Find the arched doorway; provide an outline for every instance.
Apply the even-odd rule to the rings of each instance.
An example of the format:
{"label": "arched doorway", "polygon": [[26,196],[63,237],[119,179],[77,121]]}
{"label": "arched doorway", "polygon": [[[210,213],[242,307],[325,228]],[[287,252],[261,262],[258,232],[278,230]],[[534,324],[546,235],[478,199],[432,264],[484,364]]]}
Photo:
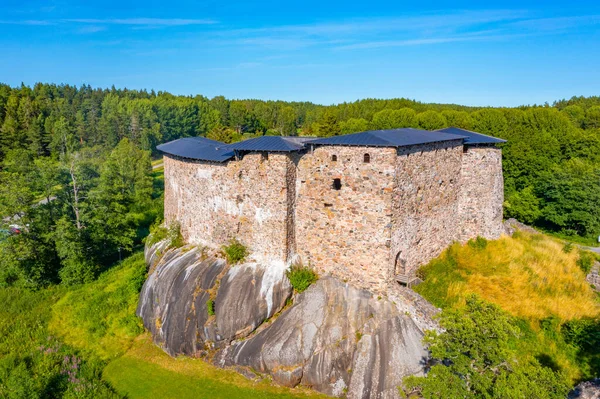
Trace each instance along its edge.
{"label": "arched doorway", "polygon": [[406,262],[402,257],[402,251],[399,251],[396,256],[395,259],[395,274],[398,275],[406,275]]}

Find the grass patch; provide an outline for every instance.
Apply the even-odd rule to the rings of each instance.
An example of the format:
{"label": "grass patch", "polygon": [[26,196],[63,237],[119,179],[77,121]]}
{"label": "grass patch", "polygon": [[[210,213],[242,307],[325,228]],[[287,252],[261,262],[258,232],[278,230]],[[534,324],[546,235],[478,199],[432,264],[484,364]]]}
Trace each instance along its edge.
{"label": "grass patch", "polygon": [[318,280],[318,275],[309,267],[298,264],[294,264],[286,271],[286,275],[295,291],[300,293],[306,290],[310,285]]}
{"label": "grass patch", "polygon": [[236,239],[231,239],[229,245],[221,247],[229,263],[229,264],[233,265],[238,263],[244,260],[248,254],[248,251],[246,247]]}
{"label": "grass patch", "polygon": [[[593,247],[598,247],[599,245],[597,241],[597,236],[591,237],[583,237],[576,235],[571,234],[567,234],[541,229],[545,234],[558,238],[562,240],[573,242],[582,245]],[[536,227],[537,230],[540,227]]]}
{"label": "grass patch", "polygon": [[185,243],[181,234],[180,225],[178,222],[173,222],[167,227],[163,226],[162,223],[157,224],[151,227],[151,231],[145,242],[146,246],[151,246],[161,241],[168,239],[169,241],[168,248],[177,248],[182,247]]}
{"label": "grass patch", "polygon": [[143,327],[140,320],[135,315],[139,293],[146,276],[146,267],[142,253],[138,253],[129,257],[119,265],[102,274],[97,281],[82,286],[69,292],[52,307],[52,316],[49,326],[53,334],[60,337],[68,344],[81,350],[92,353],[103,359],[110,359],[122,355],[129,347],[136,336],[143,332]]}
{"label": "grass patch", "polygon": [[120,393],[131,399],[140,398],[173,398],[177,399],[192,398],[325,398],[327,397],[304,388],[298,388],[290,389],[273,385],[267,381],[255,382],[249,380],[233,371],[219,369],[199,359],[185,358],[171,358],[161,350],[153,345],[148,335],[143,335],[137,339],[132,347],[124,356],[109,363],[104,372],[104,377]]}
{"label": "grass patch", "polygon": [[210,299],[206,302],[207,308],[207,312],[209,316],[214,316],[215,314],[215,304],[214,300]]}
{"label": "grass patch", "polygon": [[580,250],[579,253],[579,257],[576,262],[577,266],[581,269],[584,274],[589,274],[592,268],[595,258],[594,254],[590,252],[582,250]]}
{"label": "grass patch", "polygon": [[595,294],[585,280],[585,275],[578,263],[579,256],[578,251],[565,252],[563,243],[544,235],[520,232],[512,237],[503,237],[498,240],[487,242],[485,249],[473,244],[462,245],[454,244],[439,257],[422,268],[419,273],[425,282],[414,288],[437,306],[442,307],[463,305],[467,294],[473,293],[490,302],[494,303],[515,316],[533,320],[539,320],[551,317],[557,317],[562,321],[590,317],[594,318],[600,315],[600,305]]}

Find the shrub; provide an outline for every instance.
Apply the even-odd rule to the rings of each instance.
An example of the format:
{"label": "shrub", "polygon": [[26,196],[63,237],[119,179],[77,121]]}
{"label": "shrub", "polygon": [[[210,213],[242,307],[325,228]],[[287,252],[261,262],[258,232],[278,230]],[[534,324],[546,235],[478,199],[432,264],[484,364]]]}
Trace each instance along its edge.
{"label": "shrub", "polygon": [[313,283],[318,280],[318,276],[311,268],[296,264],[292,265],[290,269],[286,271],[286,275],[295,291],[299,293],[304,291]]}
{"label": "shrub", "polygon": [[232,265],[243,261],[248,254],[247,248],[236,239],[231,239],[229,245],[222,247],[223,250],[227,258],[228,262]]}
{"label": "shrub", "polygon": [[210,299],[206,302],[207,308],[207,312],[209,316],[214,316],[215,314],[215,305],[214,300]]}
{"label": "shrub", "polygon": [[572,251],[574,247],[572,243],[570,242],[566,242],[563,247],[562,250],[563,252],[568,254],[568,253],[572,252]]}
{"label": "shrub", "polygon": [[580,268],[586,275],[590,273],[593,263],[594,260],[593,255],[585,251],[580,251],[579,257],[576,263]]}
{"label": "shrub", "polygon": [[49,288],[34,291],[25,289],[9,288],[0,288],[0,302],[4,304],[0,311],[0,376],[0,398],[115,398],[120,397],[102,380],[100,369],[105,364],[93,356],[82,357],[76,349],[62,342],[54,336],[49,334],[48,325],[54,305],[67,290],[63,287],[54,286]]}
{"label": "shrub", "polygon": [[479,236],[475,239],[472,239],[468,241],[469,246],[470,246],[475,249],[483,250],[487,247],[488,241],[484,238]]}
{"label": "shrub", "polygon": [[165,227],[161,224],[153,225],[150,230],[151,230],[150,235],[146,239],[146,245],[151,246],[161,241],[168,239],[169,243],[168,248],[178,248],[184,245],[184,241],[180,229],[180,224],[177,222],[173,222],[167,227]]}
{"label": "shrub", "polygon": [[441,315],[440,324],[444,329],[443,333],[428,332],[425,339],[435,363],[426,377],[408,377],[404,379],[404,387],[410,392],[418,392],[420,397],[427,398],[515,398],[519,397],[538,398],[564,398],[569,389],[563,374],[544,366],[534,358],[523,357],[516,348],[520,338],[519,329],[513,318],[496,306],[481,300],[472,294],[466,300],[466,307],[455,310],[444,310]]}

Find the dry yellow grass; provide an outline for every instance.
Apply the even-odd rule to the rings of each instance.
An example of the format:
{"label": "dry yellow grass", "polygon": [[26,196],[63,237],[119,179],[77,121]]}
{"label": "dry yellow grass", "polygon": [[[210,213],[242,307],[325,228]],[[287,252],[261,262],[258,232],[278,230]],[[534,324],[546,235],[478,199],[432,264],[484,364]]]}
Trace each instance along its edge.
{"label": "dry yellow grass", "polygon": [[498,305],[515,316],[531,319],[541,319],[552,316],[556,316],[565,321],[585,317],[596,317],[600,315],[600,305],[596,295],[585,280],[585,276],[576,263],[580,253],[575,247],[569,254],[563,251],[563,243],[553,238],[540,234],[519,232],[513,237],[504,236],[498,240],[488,242],[485,249],[472,245],[455,244],[439,258],[433,261],[423,269],[427,278],[423,286],[417,289],[427,296],[435,298],[434,302],[443,302],[461,305],[467,293],[474,293],[489,301]]}

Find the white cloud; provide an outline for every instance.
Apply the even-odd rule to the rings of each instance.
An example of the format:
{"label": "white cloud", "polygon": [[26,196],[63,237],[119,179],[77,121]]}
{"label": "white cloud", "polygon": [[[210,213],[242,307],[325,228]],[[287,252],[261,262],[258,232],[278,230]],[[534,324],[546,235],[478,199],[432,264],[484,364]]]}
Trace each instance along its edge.
{"label": "white cloud", "polygon": [[169,19],[157,18],[135,18],[113,19],[85,19],[63,19],[64,22],[88,24],[122,25],[143,26],[176,26],[199,25],[215,24],[216,21],[209,19],[185,19],[173,18]]}

